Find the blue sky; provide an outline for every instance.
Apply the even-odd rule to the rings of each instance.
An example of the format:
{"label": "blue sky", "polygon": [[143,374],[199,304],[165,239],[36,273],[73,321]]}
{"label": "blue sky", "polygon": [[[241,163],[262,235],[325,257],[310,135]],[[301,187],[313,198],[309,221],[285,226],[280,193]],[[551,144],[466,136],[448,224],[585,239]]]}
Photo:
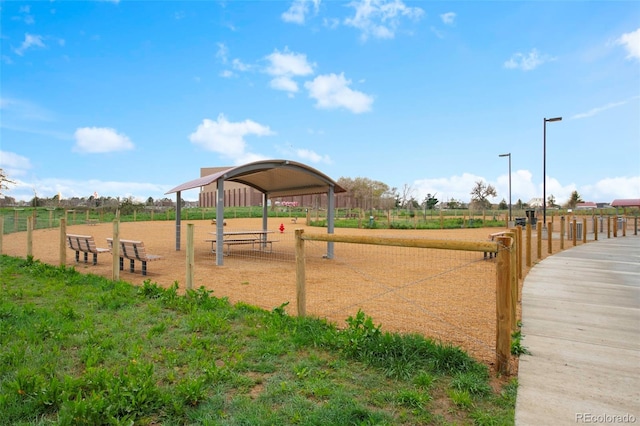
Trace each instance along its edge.
{"label": "blue sky", "polygon": [[[5,194],[24,201],[37,196],[88,197],[95,193],[110,197],[162,198],[170,188],[200,176],[200,167],[231,166],[262,159],[289,159],[312,166],[334,179],[364,177],[383,182],[422,200],[428,192],[441,200],[468,201],[477,180],[494,186],[499,194],[493,201],[508,200],[508,160],[497,155],[511,152],[512,203],[543,196],[543,118],[563,117],[546,125],[546,193],[563,204],[576,189],[585,201],[609,202],[617,198],[640,198],[640,1],[455,2],[371,0],[337,1],[121,1],[2,1],[1,6],[0,165],[14,182]],[[185,199],[197,200],[198,189],[183,193]]]}

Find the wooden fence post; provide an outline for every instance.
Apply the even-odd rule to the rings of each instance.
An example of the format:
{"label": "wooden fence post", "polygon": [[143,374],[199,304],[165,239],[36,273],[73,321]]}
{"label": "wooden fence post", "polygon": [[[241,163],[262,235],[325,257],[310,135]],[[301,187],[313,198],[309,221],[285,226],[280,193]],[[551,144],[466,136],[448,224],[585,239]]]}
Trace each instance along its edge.
{"label": "wooden fence post", "polygon": [[2,253],[3,238],[4,228],[4,217],[2,216],[0,216],[0,256]]}
{"label": "wooden fence post", "polygon": [[549,221],[551,222],[548,222],[547,244],[547,250],[548,254],[552,254],[553,231],[553,221]]}
{"label": "wooden fence post", "polygon": [[523,276],[522,257],[523,252],[522,247],[522,226],[518,225],[520,226],[517,226],[517,253],[518,275],[518,279],[522,279]]}
{"label": "wooden fence post", "polygon": [[617,214],[614,218],[613,223],[613,237],[616,238],[617,238],[617,231],[618,221],[618,217]]}
{"label": "wooden fence post", "polygon": [[194,224],[187,224],[186,257],[186,289],[190,290],[193,288],[194,274]]}
{"label": "wooden fence post", "polygon": [[583,218],[583,223],[582,221],[583,227],[582,242],[585,243],[587,242],[587,219],[585,218]]}
{"label": "wooden fence post", "polygon": [[112,281],[119,281],[120,262],[120,258],[119,229],[119,220],[118,213],[116,218],[113,222],[112,250]]}
{"label": "wooden fence post", "polygon": [[560,249],[563,250],[564,250],[564,241],[566,229],[565,216],[561,216],[560,238]]}
{"label": "wooden fence post", "polygon": [[33,255],[33,216],[28,216],[27,219],[27,257],[29,257]]}
{"label": "wooden fence post", "polygon": [[305,250],[304,239],[302,238],[304,231],[303,229],[295,229],[295,246],[296,268],[296,295],[298,316],[306,316],[306,285],[305,256]]}
{"label": "wooden fence post", "polygon": [[577,221],[575,217],[574,218],[572,224],[572,238],[573,246],[575,247],[577,244]]}
{"label": "wooden fence post", "polygon": [[60,228],[59,251],[59,262],[61,266],[66,264],[66,253],[67,255],[66,246],[66,219],[61,217],[60,222]]}
{"label": "wooden fence post", "polygon": [[517,245],[518,244],[517,237],[517,229],[510,229],[506,235],[511,238],[511,248],[509,252],[510,256],[510,278],[509,295],[510,299],[509,308],[509,314],[510,318],[509,321],[513,331],[516,331],[517,313],[516,315],[518,295],[517,297],[518,283],[518,261],[517,256],[518,252]]}
{"label": "wooden fence post", "polygon": [[507,236],[499,236],[497,240],[499,247],[496,264],[496,366],[498,371],[502,374],[508,374],[509,370],[510,349],[512,326],[510,323],[511,301],[511,270],[511,259],[512,239]]}
{"label": "wooden fence post", "polygon": [[607,237],[608,239],[611,238],[611,216],[607,216]]}
{"label": "wooden fence post", "polygon": [[531,223],[527,223],[526,228],[526,238],[527,242],[526,249],[526,265],[527,267],[531,267],[532,263],[532,228]]}
{"label": "wooden fence post", "polygon": [[594,241],[597,241],[598,239],[598,231],[599,219],[598,217],[594,215],[593,218],[593,223],[594,237]]}

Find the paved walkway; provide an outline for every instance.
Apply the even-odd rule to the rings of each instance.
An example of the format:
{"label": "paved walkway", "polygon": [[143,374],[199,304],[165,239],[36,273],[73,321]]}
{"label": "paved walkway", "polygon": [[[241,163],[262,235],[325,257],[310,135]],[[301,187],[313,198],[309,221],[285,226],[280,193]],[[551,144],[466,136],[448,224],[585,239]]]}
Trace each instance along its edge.
{"label": "paved walkway", "polygon": [[640,424],[640,236],[628,236],[604,239],[568,249],[545,259],[531,269],[524,281],[522,299],[522,344],[531,353],[520,357],[518,380],[519,384],[516,407],[515,425]]}

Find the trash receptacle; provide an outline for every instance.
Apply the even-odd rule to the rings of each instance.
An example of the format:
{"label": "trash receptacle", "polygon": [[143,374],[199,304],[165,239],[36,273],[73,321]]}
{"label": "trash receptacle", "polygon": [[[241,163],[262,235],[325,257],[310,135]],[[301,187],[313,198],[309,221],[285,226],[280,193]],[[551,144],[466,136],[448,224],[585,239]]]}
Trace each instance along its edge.
{"label": "trash receptacle", "polygon": [[515,220],[515,226],[520,226],[525,227],[527,222],[527,218],[525,217],[516,217]]}
{"label": "trash receptacle", "polygon": [[[582,222],[576,222],[576,240],[581,240],[582,238],[583,226]],[[568,237],[569,239],[573,239],[573,221],[569,221],[568,228]]]}
{"label": "trash receptacle", "polygon": [[525,211],[526,217],[531,225],[532,229],[535,229],[537,221],[535,211],[534,209],[528,209],[526,210]]}

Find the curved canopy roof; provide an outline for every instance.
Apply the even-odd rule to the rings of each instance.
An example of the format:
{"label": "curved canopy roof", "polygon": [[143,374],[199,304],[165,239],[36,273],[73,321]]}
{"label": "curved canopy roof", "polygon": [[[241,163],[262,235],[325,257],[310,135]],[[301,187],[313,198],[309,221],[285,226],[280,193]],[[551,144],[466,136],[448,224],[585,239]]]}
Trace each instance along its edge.
{"label": "curved canopy roof", "polygon": [[234,167],[184,183],[170,190],[166,194],[202,187],[211,184],[220,180],[238,182],[249,186],[272,197],[303,195],[321,193],[327,193],[332,186],[334,193],[347,192],[330,178],[317,170],[303,164],[287,160],[265,160]]}

